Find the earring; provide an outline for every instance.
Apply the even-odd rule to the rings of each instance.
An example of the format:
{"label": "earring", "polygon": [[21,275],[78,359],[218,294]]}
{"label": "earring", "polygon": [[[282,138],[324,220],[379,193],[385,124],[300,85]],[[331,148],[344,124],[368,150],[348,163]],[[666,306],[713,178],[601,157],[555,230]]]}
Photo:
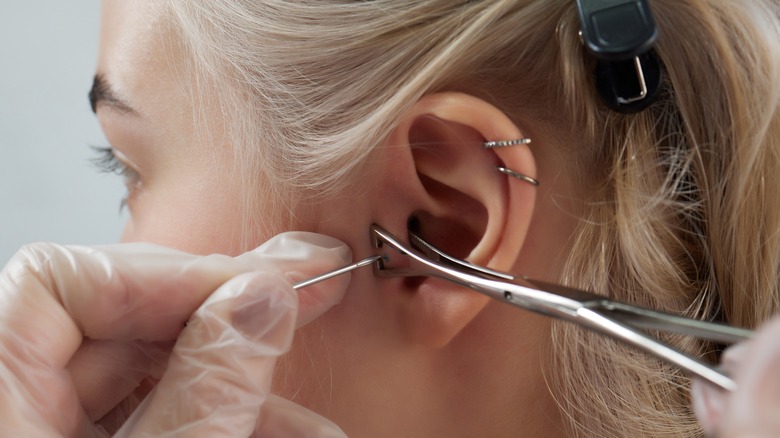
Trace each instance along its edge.
{"label": "earring", "polygon": [[[518,139],[499,141],[488,141],[483,143],[483,147],[487,149],[505,147],[520,145],[526,145],[531,143],[531,139],[526,137]],[[504,174],[508,175],[537,187],[541,184],[536,179],[504,167],[498,166],[497,170]]]}
{"label": "earring", "polygon": [[531,177],[512,170],[504,167],[499,167],[496,168],[500,172],[513,177],[537,187],[540,185],[539,181]]}
{"label": "earring", "polygon": [[531,138],[521,138],[519,139],[508,140],[502,141],[488,141],[483,143],[483,147],[488,149],[493,148],[505,147],[519,145],[526,145],[531,143]]}

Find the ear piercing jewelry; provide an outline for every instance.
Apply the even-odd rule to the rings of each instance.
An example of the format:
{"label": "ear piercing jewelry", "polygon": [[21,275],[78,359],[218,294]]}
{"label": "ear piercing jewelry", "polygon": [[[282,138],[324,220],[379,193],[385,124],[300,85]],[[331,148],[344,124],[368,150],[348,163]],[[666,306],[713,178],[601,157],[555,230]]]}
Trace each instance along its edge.
{"label": "ear piercing jewelry", "polygon": [[538,181],[531,177],[512,170],[504,167],[499,167],[496,168],[500,172],[513,177],[537,187],[540,185]]}
{"label": "ear piercing jewelry", "polygon": [[[531,138],[521,138],[517,139],[498,141],[488,141],[483,143],[483,147],[487,149],[506,147],[520,145],[526,145],[531,143]],[[537,187],[541,184],[536,179],[504,167],[500,166],[496,169],[502,173],[513,177],[517,179]]]}
{"label": "ear piercing jewelry", "polygon": [[508,140],[502,141],[490,141],[483,143],[483,146],[488,149],[493,148],[498,148],[519,145],[526,145],[531,143],[531,138],[521,138],[519,139]]}

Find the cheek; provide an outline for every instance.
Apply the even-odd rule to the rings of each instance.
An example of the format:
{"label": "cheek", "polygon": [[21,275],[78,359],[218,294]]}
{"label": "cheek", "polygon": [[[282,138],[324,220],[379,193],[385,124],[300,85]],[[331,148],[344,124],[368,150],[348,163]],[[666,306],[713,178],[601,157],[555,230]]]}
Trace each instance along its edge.
{"label": "cheek", "polygon": [[200,189],[195,186],[186,184],[177,184],[177,190],[167,191],[160,190],[155,192],[153,188],[139,197],[131,208],[131,216],[122,235],[122,242],[148,242],[182,250],[194,254],[209,254],[218,253],[232,255],[237,255],[244,251],[242,244],[245,240],[254,241],[266,236],[245,236],[244,233],[252,233],[243,223],[246,214],[237,190],[231,190],[228,184],[211,185],[216,189],[210,190],[201,182]]}

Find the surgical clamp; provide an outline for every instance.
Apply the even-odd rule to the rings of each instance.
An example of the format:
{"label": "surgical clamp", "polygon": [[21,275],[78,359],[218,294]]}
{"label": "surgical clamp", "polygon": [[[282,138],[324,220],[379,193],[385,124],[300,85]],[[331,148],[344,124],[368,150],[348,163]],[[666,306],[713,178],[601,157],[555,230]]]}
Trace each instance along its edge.
{"label": "surgical clamp", "polygon": [[686,318],[618,302],[597,294],[508,274],[477,266],[450,256],[431,245],[415,234],[410,233],[411,247],[401,243],[398,239],[378,225],[373,225],[370,230],[371,241],[381,257],[374,264],[374,275],[381,277],[402,277],[435,276],[468,287],[497,300],[548,316],[569,321],[630,345],[674,365],[723,389],[731,391],[736,390],[736,383],[727,375],[713,366],[681,352],[641,331],[642,329],[676,333],[723,343],[732,343],[750,339],[752,331],[734,327]]}

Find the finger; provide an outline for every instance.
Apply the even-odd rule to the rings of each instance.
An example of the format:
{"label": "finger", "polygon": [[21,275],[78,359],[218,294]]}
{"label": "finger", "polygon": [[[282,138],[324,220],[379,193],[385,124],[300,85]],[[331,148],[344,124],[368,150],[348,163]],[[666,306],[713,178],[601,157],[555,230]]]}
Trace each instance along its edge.
{"label": "finger", "polygon": [[[218,286],[239,273],[255,270],[291,271],[290,276],[300,270],[310,275],[334,268],[349,261],[349,249],[338,240],[311,233],[286,233],[271,240],[256,250],[235,259],[219,255],[200,257],[149,244],[128,244],[98,247],[66,247],[44,244],[31,245],[20,251],[0,277],[0,284],[7,302],[2,316],[15,327],[21,328],[15,336],[23,341],[44,344],[47,355],[60,365],[67,361],[80,341],[81,334],[96,339],[157,341],[175,339],[189,316]],[[71,335],[63,346],[63,334]]]}
{"label": "finger", "polygon": [[[160,352],[154,348],[148,350],[139,346],[139,342],[123,342],[109,345],[105,342],[98,347],[93,344],[88,355],[79,350],[76,354],[89,356],[81,359],[75,358],[68,364],[87,413],[92,419],[101,418],[103,413],[112,406],[110,402],[115,399],[121,399],[134,391],[142,378],[149,374],[159,379],[154,371],[162,368]],[[270,240],[257,249],[236,258],[241,265],[241,270],[272,269],[283,272],[293,283],[346,264],[351,258],[351,250],[336,239],[312,233],[292,232],[282,234]],[[341,300],[350,276],[343,276],[326,282],[310,286],[299,292],[299,303],[298,327],[317,317]],[[110,398],[103,390],[106,386],[112,389]],[[98,348],[107,350],[97,352]],[[128,351],[120,351],[123,347]]]}
{"label": "finger", "polygon": [[[27,402],[45,415],[55,416],[58,421],[77,416],[62,415],[75,404],[65,387],[71,383],[66,374],[60,372],[78,347],[84,335],[97,339],[115,339],[123,341],[137,339],[152,341],[174,339],[189,316],[215,288],[238,273],[253,269],[274,269],[273,261],[265,264],[263,257],[242,262],[223,256],[198,257],[151,245],[129,244],[95,248],[73,247],[40,244],[29,246],[20,251],[0,274],[0,345],[3,355],[13,359],[11,368],[6,367],[2,378],[4,387],[20,387],[28,398]],[[325,258],[331,257],[335,240],[331,239],[323,249]],[[62,425],[61,432],[67,434],[81,419]],[[319,253],[315,248],[309,255]]]}
{"label": "finger", "polygon": [[263,406],[253,437],[315,438],[346,438],[346,434],[333,422],[295,403],[270,394]]}
{"label": "finger", "polygon": [[98,341],[86,339],[68,364],[68,369],[79,399],[89,419],[94,422],[102,418],[130,394],[136,392],[141,382],[148,378],[157,383],[162,376],[174,343],[148,343],[137,341],[124,342]]}
{"label": "finger", "polygon": [[[691,387],[692,403],[694,412],[703,430],[707,436],[715,435],[721,428],[721,423],[727,411],[731,392],[727,391],[701,379],[695,378]],[[724,352],[721,359],[721,368],[728,374],[733,376],[735,372],[744,361],[745,354],[750,344],[749,341],[733,345]]]}
{"label": "finger", "polygon": [[3,332],[0,339],[11,344],[36,348],[39,360],[60,368],[65,365],[80,344],[83,335],[96,339],[131,340],[137,339],[153,341],[174,339],[189,316],[219,284],[240,272],[240,265],[225,256],[197,257],[180,252],[150,245],[138,244],[109,246],[100,248],[76,247],[37,244],[23,248],[0,275],[0,285],[4,299],[0,323],[2,327],[13,327],[13,333]]}
{"label": "finger", "polygon": [[[154,302],[165,310],[167,304],[154,286],[156,280],[165,277],[163,272],[139,266],[167,254],[157,266],[168,267],[171,259],[185,257],[191,262],[195,257],[156,247],[135,245],[96,249],[38,244],[27,247],[18,253],[0,274],[0,351],[3,366],[0,370],[0,379],[6,392],[15,393],[14,404],[28,415],[14,417],[31,427],[50,425],[62,435],[71,435],[77,430],[86,433],[88,421],[78,399],[80,392],[64,368],[82,341],[83,331],[98,337],[100,325],[111,327],[112,321],[121,321],[121,315],[131,314],[147,307],[154,309]],[[210,291],[205,287],[194,286],[192,295],[186,294],[183,287],[171,301],[176,305],[185,298],[195,301],[183,309],[173,309],[182,313],[192,312]],[[140,293],[134,294],[132,283],[125,278],[149,279],[149,287],[140,287]],[[130,338],[134,327],[143,327],[137,319],[129,328],[118,325],[123,337]],[[137,307],[133,298],[147,293],[147,303]],[[180,329],[163,320],[158,325],[172,325],[168,331],[172,339]],[[215,269],[217,275],[224,275],[224,270],[210,264],[208,269]],[[171,282],[162,281],[169,288]]]}
{"label": "finger", "polygon": [[714,436],[719,429],[726,406],[729,394],[721,388],[714,387],[711,383],[698,379],[694,379],[691,389],[692,404],[694,413],[706,436]]}
{"label": "finger", "polygon": [[[289,232],[278,235],[253,251],[242,255],[236,258],[249,263],[257,263],[258,258],[263,258],[280,267],[292,284],[349,264],[352,260],[351,250],[346,245],[327,236],[305,232]],[[299,301],[298,326],[302,326],[316,318],[329,308],[341,301],[351,275],[347,274],[298,290]]]}
{"label": "finger", "polygon": [[[51,372],[45,373],[40,368],[28,370],[26,366],[0,346],[0,387],[2,391],[0,398],[0,412],[2,416],[0,423],[0,436],[6,437],[19,436],[72,436],[81,430],[87,430],[87,422],[77,398],[73,392],[63,388],[64,382],[63,376]],[[36,384],[28,385],[29,380],[34,380]],[[48,421],[41,421],[41,417],[45,417]]]}
{"label": "finger", "polygon": [[723,417],[720,436],[780,436],[780,419],[777,414],[780,410],[780,351],[780,319],[776,318],[759,330],[756,337],[748,343],[740,358],[732,358],[733,363],[731,370],[738,387],[729,398]]}
{"label": "finger", "polygon": [[266,273],[248,273],[237,277],[225,284],[200,307],[177,342],[165,374],[146,403],[136,412],[120,434],[132,433],[146,436],[186,434],[202,436],[249,436],[253,430],[262,405],[270,389],[271,377],[276,359],[289,349],[295,326],[297,303],[296,295],[290,284],[280,276]]}

